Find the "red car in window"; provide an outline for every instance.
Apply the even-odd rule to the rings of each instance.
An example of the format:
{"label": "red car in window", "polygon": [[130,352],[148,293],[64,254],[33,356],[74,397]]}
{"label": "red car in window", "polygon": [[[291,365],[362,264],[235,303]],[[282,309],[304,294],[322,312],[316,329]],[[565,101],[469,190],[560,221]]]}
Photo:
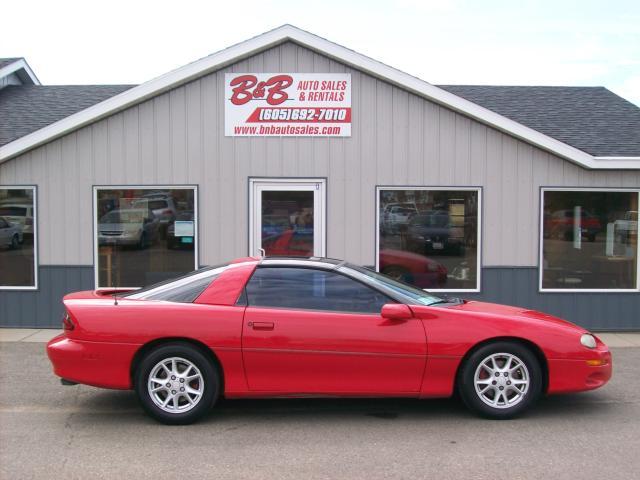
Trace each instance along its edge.
{"label": "red car in window", "polygon": [[521,308],[450,298],[441,298],[368,269],[337,260],[318,258],[243,258],[223,266],[202,269],[180,278],[134,291],[101,290],[73,293],[65,297],[64,333],[48,342],[47,350],[55,372],[65,384],[79,383],[106,388],[135,390],[144,409],[159,421],[170,424],[186,424],[199,419],[221,398],[327,396],[371,397],[376,396],[430,398],[451,396],[456,389],[469,408],[490,418],[510,418],[528,409],[540,395],[589,390],[603,386],[613,372],[609,348],[587,330],[549,315]]}

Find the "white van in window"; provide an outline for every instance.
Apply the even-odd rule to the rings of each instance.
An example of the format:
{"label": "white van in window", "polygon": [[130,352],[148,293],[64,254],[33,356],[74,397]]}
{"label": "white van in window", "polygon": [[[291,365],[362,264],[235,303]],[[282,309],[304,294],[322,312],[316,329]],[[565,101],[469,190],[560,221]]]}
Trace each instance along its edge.
{"label": "white van in window", "polygon": [[0,216],[4,217],[8,222],[20,225],[21,226],[23,235],[33,235],[33,206],[30,204],[25,204],[11,203],[9,204],[4,204],[0,205]]}

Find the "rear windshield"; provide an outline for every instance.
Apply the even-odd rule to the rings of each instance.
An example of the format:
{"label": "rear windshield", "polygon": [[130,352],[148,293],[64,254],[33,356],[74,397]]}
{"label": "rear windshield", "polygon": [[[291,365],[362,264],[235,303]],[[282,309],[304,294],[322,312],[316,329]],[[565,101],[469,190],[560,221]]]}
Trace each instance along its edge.
{"label": "rear windshield", "polygon": [[26,216],[27,214],[27,209],[24,207],[0,207],[0,215],[5,216]]}
{"label": "rear windshield", "polygon": [[124,295],[122,296],[131,299],[166,301],[184,303],[191,303],[226,269],[228,265],[213,267],[207,267],[200,269],[178,278],[164,281]]}

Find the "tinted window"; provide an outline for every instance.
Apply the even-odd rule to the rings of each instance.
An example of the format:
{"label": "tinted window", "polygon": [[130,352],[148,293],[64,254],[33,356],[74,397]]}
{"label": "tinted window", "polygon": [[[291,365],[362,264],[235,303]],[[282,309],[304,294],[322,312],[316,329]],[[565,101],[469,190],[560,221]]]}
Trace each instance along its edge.
{"label": "tinted window", "polygon": [[383,305],[391,301],[388,297],[356,281],[338,273],[307,268],[274,267],[257,269],[246,287],[249,306],[255,306],[350,312],[379,314]]}
{"label": "tinted window", "polygon": [[543,191],[542,248],[542,288],[558,290],[601,289],[621,289],[628,290],[638,288],[638,211],[639,194],[635,191],[605,191],[557,190]]}
{"label": "tinted window", "polygon": [[6,287],[13,288],[36,288],[36,271],[37,233],[35,187],[21,187],[0,187],[0,215],[3,219],[0,223],[1,230],[0,235],[0,289]]}
{"label": "tinted window", "polygon": [[94,215],[97,220],[96,244],[98,287],[138,287],[173,278],[193,270],[197,263],[195,246],[198,240],[197,219],[189,218],[185,221],[194,222],[174,229],[174,216],[189,212],[193,215],[197,196],[194,188],[143,187],[116,189],[98,187],[95,192],[96,198]]}
{"label": "tinted window", "polygon": [[129,294],[123,295],[131,299],[136,299],[165,301],[187,303],[193,302],[218,276],[227,266],[213,268],[205,268],[171,281],[166,281]]}

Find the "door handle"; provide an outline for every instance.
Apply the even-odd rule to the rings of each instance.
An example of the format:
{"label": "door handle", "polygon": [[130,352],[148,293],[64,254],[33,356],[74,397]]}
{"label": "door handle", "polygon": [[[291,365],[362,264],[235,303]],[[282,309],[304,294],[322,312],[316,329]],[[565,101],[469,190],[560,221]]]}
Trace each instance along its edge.
{"label": "door handle", "polygon": [[249,322],[248,325],[249,326],[255,330],[273,330],[274,328],[274,323],[272,322]]}

